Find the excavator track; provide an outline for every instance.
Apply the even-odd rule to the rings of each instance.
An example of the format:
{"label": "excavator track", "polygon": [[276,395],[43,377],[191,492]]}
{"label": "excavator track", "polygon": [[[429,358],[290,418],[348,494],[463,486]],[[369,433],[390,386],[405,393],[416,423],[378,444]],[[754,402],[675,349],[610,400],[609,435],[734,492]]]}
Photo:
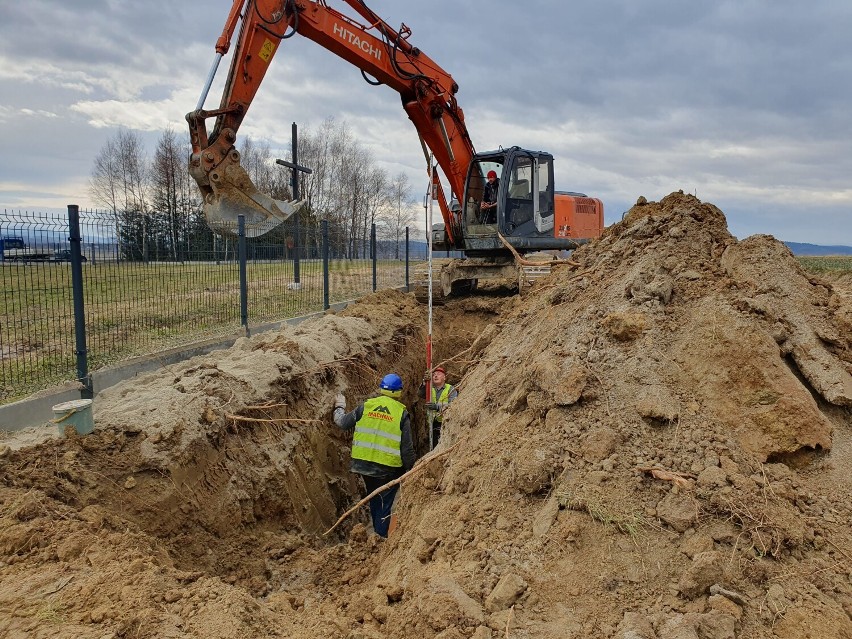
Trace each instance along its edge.
{"label": "excavator track", "polygon": [[[429,294],[429,267],[428,262],[424,262],[415,266],[412,275],[411,286],[417,300],[422,303],[427,303]],[[445,259],[433,259],[432,274],[432,298],[433,304],[443,305],[445,298],[442,287],[441,280],[442,269],[449,260]]]}
{"label": "excavator track", "polygon": [[543,263],[540,265],[524,265],[519,268],[519,289],[523,291],[523,288],[532,286],[536,281],[549,275],[551,271],[551,264],[547,263]]}
{"label": "excavator track", "polygon": [[[530,268],[529,276],[510,258],[477,258],[449,259],[433,260],[432,287],[434,304],[442,304],[444,299],[451,296],[462,296],[474,293],[482,281],[496,281],[511,286],[516,283],[522,288],[538,278],[549,273],[549,267],[545,272],[545,266]],[[414,269],[415,276],[413,282],[415,294],[418,300],[424,302],[428,300],[428,265],[424,264]]]}
{"label": "excavator track", "polygon": [[[531,287],[540,279],[548,277],[552,269],[552,255],[542,255],[538,264],[520,264],[510,261],[476,258],[433,260],[432,277],[432,288],[433,304],[442,305],[449,296],[464,296],[475,292],[481,280],[489,281],[498,280],[517,283],[519,293]],[[414,268],[411,283],[412,289],[419,302],[424,303],[428,302],[428,264],[424,262]]]}

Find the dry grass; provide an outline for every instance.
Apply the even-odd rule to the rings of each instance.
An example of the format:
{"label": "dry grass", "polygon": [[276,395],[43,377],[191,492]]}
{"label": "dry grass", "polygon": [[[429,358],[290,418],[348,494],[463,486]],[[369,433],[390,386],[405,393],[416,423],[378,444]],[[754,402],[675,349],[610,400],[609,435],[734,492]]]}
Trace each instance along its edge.
{"label": "dry grass", "polygon": [[585,512],[594,520],[623,534],[629,535],[635,544],[641,530],[649,525],[645,518],[637,513],[619,513],[592,494],[573,494],[564,487],[556,491],[555,496],[560,507],[579,512]]}
{"label": "dry grass", "polygon": [[42,622],[54,625],[63,624],[66,620],[65,614],[66,608],[65,604],[55,598],[50,598],[39,607],[35,614],[35,618]]}
{"label": "dry grass", "polygon": [[751,499],[738,496],[734,497],[715,495],[711,499],[710,516],[721,516],[735,525],[741,531],[734,542],[734,553],[738,549],[744,548],[758,557],[779,557],[788,539],[787,532],[779,522],[775,520],[767,504],[767,500]]}

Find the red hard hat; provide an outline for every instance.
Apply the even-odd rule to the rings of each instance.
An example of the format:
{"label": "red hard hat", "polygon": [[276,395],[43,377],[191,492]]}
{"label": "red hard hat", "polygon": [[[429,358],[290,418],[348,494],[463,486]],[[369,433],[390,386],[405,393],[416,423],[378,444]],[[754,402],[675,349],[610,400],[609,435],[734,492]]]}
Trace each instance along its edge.
{"label": "red hard hat", "polygon": [[487,174],[487,178],[492,178],[492,177],[496,179],[497,177],[497,175],[495,171],[494,170],[490,170]]}
{"label": "red hard hat", "polygon": [[442,367],[436,367],[433,371],[433,373],[438,372],[442,372],[440,373],[446,374],[445,369]]}

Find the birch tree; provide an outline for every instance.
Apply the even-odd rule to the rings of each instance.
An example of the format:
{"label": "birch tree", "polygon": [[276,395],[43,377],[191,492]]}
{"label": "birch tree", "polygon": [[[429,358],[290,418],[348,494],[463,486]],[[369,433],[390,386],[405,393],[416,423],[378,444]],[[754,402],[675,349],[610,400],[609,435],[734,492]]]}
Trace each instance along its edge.
{"label": "birch tree", "polygon": [[395,245],[394,258],[400,260],[400,246],[405,228],[413,224],[415,216],[414,204],[415,200],[412,194],[412,187],[406,174],[400,171],[389,183],[386,190],[386,198],[381,215],[381,222],[390,237],[394,239]]}
{"label": "birch tree", "polygon": [[164,225],[164,234],[168,240],[164,247],[171,259],[179,260],[179,248],[185,239],[187,230],[189,213],[185,208],[189,176],[186,168],[185,151],[172,128],[168,127],[161,135],[154,156],[151,174],[152,202],[155,211],[163,217]]}
{"label": "birch tree", "polygon": [[121,127],[112,139],[108,139],[96,158],[90,182],[90,193],[95,203],[108,207],[113,213],[117,238],[125,257],[132,259],[147,259],[149,215],[147,191],[149,175],[143,143],[139,135],[135,132]]}

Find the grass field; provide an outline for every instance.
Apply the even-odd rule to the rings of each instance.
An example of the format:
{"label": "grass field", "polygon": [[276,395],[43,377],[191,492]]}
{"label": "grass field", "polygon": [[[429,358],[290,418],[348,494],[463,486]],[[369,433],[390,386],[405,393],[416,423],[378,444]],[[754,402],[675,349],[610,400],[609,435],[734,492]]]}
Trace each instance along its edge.
{"label": "grass field", "polygon": [[[237,263],[103,263],[82,265],[87,349],[90,372],[128,358],[238,331],[241,325],[239,268]],[[0,403],[12,401],[48,386],[76,378],[76,349],[70,264],[37,263],[0,265],[3,304],[0,310]],[[293,262],[251,263],[247,265],[248,322],[250,327],[323,310],[323,274],[320,260],[301,261],[299,290],[294,290]],[[334,260],[329,264],[330,304],[357,298],[372,291],[372,263],[368,260]],[[377,264],[377,290],[405,285],[405,263],[394,260],[380,260]]]}
{"label": "grass field", "polygon": [[[239,266],[234,262],[182,263],[128,263],[103,262],[83,265],[87,347],[90,372],[131,357],[135,357],[240,330]],[[1,305],[0,310],[0,403],[12,401],[51,385],[76,378],[74,316],[70,264],[41,263],[37,264],[7,264],[0,266]],[[323,281],[321,261],[310,260],[301,262],[301,290],[293,290],[293,262],[249,263],[247,267],[249,327],[316,312],[323,309]],[[330,304],[357,298],[372,291],[372,266],[369,260],[333,260],[329,268]],[[797,258],[807,271],[833,280],[852,280],[852,256],[802,257]],[[386,259],[377,263],[377,289],[405,285],[405,263]],[[415,264],[409,267],[413,278]]]}
{"label": "grass field", "polygon": [[801,256],[797,258],[804,268],[808,271],[816,274],[834,276],[848,276],[852,275],[852,256]]}

